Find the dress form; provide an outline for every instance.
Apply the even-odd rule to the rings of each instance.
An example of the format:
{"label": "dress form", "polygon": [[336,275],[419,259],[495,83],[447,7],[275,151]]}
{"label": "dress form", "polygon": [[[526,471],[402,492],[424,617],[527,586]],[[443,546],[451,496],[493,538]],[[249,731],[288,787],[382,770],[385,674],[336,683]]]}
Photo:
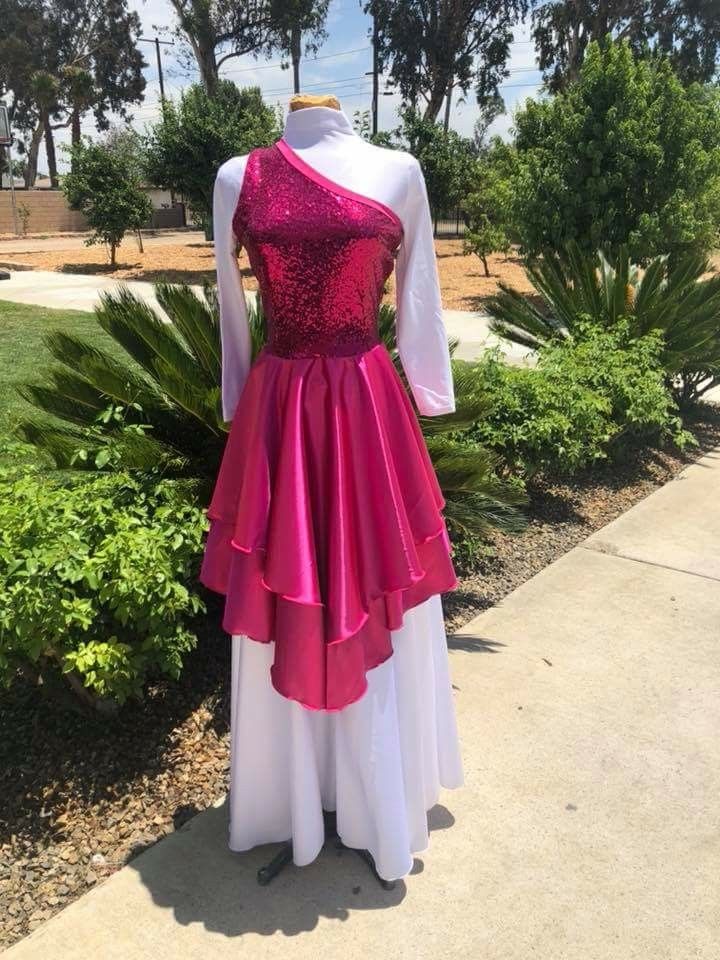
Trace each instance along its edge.
{"label": "dress form", "polygon": [[[454,727],[440,596],[436,596],[410,611],[401,629],[393,634],[394,657],[370,671],[371,689],[363,699],[335,713],[308,711],[276,695],[267,682],[271,656],[268,644],[250,642],[253,630],[233,635],[233,763],[231,797],[231,849],[239,851],[292,836],[261,881],[292,857],[299,866],[314,859],[322,840],[322,811],[338,810],[338,826],[345,842],[354,849],[369,848],[388,883],[410,871],[413,855],[427,847],[427,811],[436,801],[439,788],[459,786],[462,780]],[[318,190],[312,183],[345,190],[389,207],[404,226],[404,239],[396,262],[397,336],[401,360],[420,413],[448,413],[454,406],[446,338],[443,326],[429,213],[419,164],[408,154],[376,147],[359,138],[339,106],[304,104],[290,109],[282,139],[293,154],[289,162],[307,164],[307,182],[283,202],[291,219],[304,193]],[[234,158],[222,167],[216,185],[216,247],[223,341],[223,402],[230,421],[248,372],[250,358],[244,300],[237,262],[233,220],[248,164],[248,156]],[[257,209],[262,221],[269,193],[256,187],[247,210]],[[278,179],[269,177],[259,182],[277,187]],[[241,410],[236,426],[244,430]]]}

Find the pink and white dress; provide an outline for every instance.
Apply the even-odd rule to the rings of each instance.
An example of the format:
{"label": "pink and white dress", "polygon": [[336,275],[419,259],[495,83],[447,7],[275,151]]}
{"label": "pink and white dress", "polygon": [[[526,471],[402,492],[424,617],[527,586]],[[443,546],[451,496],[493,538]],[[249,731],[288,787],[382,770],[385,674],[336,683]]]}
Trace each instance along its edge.
{"label": "pink and white dress", "polygon": [[[260,843],[293,839],[295,863],[310,863],[323,845],[322,809],[337,810],[338,832],[346,845],[371,850],[380,876],[395,880],[411,870],[413,854],[427,848],[427,810],[437,801],[440,788],[460,786],[462,777],[439,595],[457,584],[442,510],[444,503],[410,398],[378,334],[377,319],[385,281],[396,269],[398,350],[419,412],[431,416],[455,409],[425,186],[418,164],[409,154],[376,148],[358,137],[343,112],[316,106],[289,114],[281,140],[222,166],[215,185],[215,234],[223,355],[223,409],[231,428],[209,509],[210,527],[201,574],[202,583],[225,596],[223,626],[233,638],[230,821],[230,848],[243,851]],[[268,328],[268,340],[253,364],[245,303],[236,257],[237,244],[245,246],[258,284]]]}

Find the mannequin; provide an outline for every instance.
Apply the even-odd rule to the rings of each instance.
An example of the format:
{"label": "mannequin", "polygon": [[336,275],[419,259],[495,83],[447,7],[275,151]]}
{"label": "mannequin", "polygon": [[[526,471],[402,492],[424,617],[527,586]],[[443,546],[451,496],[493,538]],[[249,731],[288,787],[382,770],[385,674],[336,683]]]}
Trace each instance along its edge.
{"label": "mannequin", "polygon": [[330,94],[321,95],[299,93],[293,96],[289,102],[289,109],[292,111],[314,106],[322,106],[338,110],[341,109],[340,104],[336,97]]}
{"label": "mannequin", "polygon": [[[364,852],[384,885],[410,873],[414,855],[428,846],[427,810],[437,802],[440,789],[462,786],[463,777],[449,675],[447,649],[439,592],[410,604],[391,633],[392,655],[367,671],[365,693],[336,709],[315,708],[269,683],[275,645],[237,627],[251,601],[246,593],[228,594],[219,551],[217,566],[210,550],[202,571],[206,586],[227,594],[224,627],[232,636],[230,849],[240,852],[262,843],[285,842],[281,852],[258,877],[265,883],[291,858],[299,867],[316,859],[328,830],[327,810],[334,813],[331,827],[348,847]],[[426,189],[420,166],[410,154],[378,147],[359,138],[335,97],[299,95],[292,100],[281,140],[271,147],[229,161],[219,170],[214,195],[215,241],[222,338],[222,399],[225,419],[241,426],[234,439],[241,447],[257,419],[247,415],[253,398],[243,388],[251,381],[251,348],[245,301],[236,253],[243,226],[236,214],[251,218],[255,209],[261,234],[267,222],[282,233],[284,215],[290,223],[335,197],[355,215],[375,220],[382,229],[400,228],[402,240],[394,253],[397,349],[418,411],[427,417],[454,411],[455,403]],[[313,262],[306,289],[292,260],[292,269],[280,268],[279,282],[296,282],[299,300],[312,294],[321,304],[340,281],[328,268],[327,285]],[[348,301],[346,287],[331,325],[368,298],[361,285]],[[273,207],[279,181],[263,175],[263,168],[296,185],[297,194]],[[372,478],[366,461],[343,465],[361,473],[360,488]],[[316,242],[314,235],[299,239],[293,258],[302,257]],[[274,295],[266,280],[261,294],[272,304]],[[262,258],[264,238],[259,235],[254,254]],[[272,255],[271,265],[282,259],[282,244]],[[366,269],[362,282],[378,282]],[[322,409],[341,409],[322,399]],[[391,510],[385,515],[391,535]],[[237,471],[229,469],[230,487]]]}

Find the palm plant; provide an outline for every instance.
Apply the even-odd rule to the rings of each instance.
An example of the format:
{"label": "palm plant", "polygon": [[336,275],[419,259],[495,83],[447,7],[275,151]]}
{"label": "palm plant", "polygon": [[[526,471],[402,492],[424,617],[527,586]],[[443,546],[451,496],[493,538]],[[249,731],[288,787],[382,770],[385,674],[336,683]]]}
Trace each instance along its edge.
{"label": "palm plant", "polygon": [[536,349],[549,342],[576,336],[581,323],[588,320],[605,327],[612,326],[621,316],[628,319],[632,336],[640,337],[654,331],[660,331],[664,344],[663,359],[668,385],[679,405],[685,407],[697,402],[705,393],[720,382],[720,275],[706,277],[711,265],[704,257],[690,253],[671,262],[665,257],[654,258],[643,272],[631,262],[625,246],[608,255],[600,251],[588,256],[573,242],[561,253],[546,250],[541,258],[528,260],[526,271],[541,301],[524,295],[501,283],[501,291],[487,303],[493,332],[516,343]]}
{"label": "palm plant", "polygon": [[[28,384],[20,389],[22,396],[46,416],[26,418],[17,428],[23,438],[48,452],[58,467],[95,469],[116,465],[138,470],[159,469],[166,475],[196,478],[208,490],[217,472],[228,428],[221,415],[220,380],[221,366],[219,318],[215,289],[208,285],[201,298],[189,286],[156,285],[157,300],[171,322],[167,323],[149,306],[126,289],[104,296],[96,312],[98,322],[115,343],[114,352],[104,351],[65,331],[52,332],[44,339],[55,361],[48,371],[49,383]],[[421,418],[422,426],[446,501],[446,514],[451,524],[469,535],[484,535],[490,526],[517,532],[525,523],[518,507],[527,500],[517,486],[498,478],[496,457],[481,448],[454,440],[451,435],[480,418],[487,402],[478,394],[467,366],[454,361],[456,412],[441,418]],[[266,328],[259,298],[247,302],[254,357],[265,343]],[[379,314],[379,332],[402,376],[394,340],[395,309],[385,304]]]}

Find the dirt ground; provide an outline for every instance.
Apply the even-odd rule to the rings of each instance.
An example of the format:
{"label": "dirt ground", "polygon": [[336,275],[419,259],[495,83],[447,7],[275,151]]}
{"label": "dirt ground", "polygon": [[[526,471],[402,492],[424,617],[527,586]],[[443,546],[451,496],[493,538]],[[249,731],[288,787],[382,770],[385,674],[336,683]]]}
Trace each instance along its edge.
{"label": "dirt ground", "polygon": [[[85,247],[74,243],[71,248],[38,250],[29,241],[24,246],[18,241],[0,244],[0,261],[25,263],[35,269],[84,274],[99,274],[125,280],[160,281],[198,283],[214,278],[214,254],[212,244],[203,240],[201,234],[193,233],[183,237],[173,234],[173,243],[162,243],[159,237],[152,237],[141,255],[135,239],[127,238],[118,253],[118,263],[113,271],[109,267],[105,250],[102,246]],[[476,256],[462,253],[462,240],[436,240],[436,249],[444,308],[470,311],[482,309],[483,300],[496,291],[499,279],[525,292],[530,292],[520,259],[515,256],[494,255],[489,258],[491,277],[485,278],[482,264]],[[248,290],[256,289],[256,282],[250,271],[246,253],[242,251],[240,260],[244,284]],[[392,302],[394,286],[392,277],[388,287],[387,299]]]}

